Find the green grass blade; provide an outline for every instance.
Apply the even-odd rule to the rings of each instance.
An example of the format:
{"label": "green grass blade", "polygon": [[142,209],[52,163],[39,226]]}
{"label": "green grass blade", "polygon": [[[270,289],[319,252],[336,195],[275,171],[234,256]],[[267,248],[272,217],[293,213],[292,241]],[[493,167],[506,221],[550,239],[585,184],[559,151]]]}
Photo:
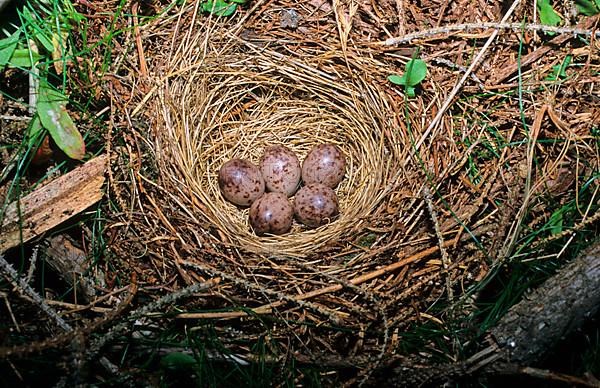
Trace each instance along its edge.
{"label": "green grass blade", "polygon": [[12,35],[7,38],[0,40],[0,71],[2,71],[5,65],[8,63],[16,49],[19,38],[21,33],[21,29],[19,29],[12,34]]}
{"label": "green grass blade", "polygon": [[40,142],[42,134],[44,133],[44,129],[38,115],[35,115],[31,121],[28,131],[28,146],[31,148],[37,148]]}

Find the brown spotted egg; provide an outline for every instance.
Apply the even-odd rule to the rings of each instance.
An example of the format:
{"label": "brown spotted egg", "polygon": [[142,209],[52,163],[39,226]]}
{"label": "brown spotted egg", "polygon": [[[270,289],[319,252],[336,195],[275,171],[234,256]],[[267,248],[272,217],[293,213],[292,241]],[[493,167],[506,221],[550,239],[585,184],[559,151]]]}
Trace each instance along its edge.
{"label": "brown spotted egg", "polygon": [[296,193],[294,204],[294,212],[298,221],[307,226],[312,227],[317,227],[332,221],[339,213],[339,209],[338,200],[334,190],[329,187],[319,183],[313,183],[305,186]]}
{"label": "brown spotted egg", "polygon": [[265,194],[256,200],[249,209],[249,218],[250,224],[257,235],[262,235],[268,233],[278,235],[286,233],[291,229],[294,214],[292,206],[285,194],[277,192],[271,192]]}
{"label": "brown spotted egg", "polygon": [[340,149],[336,146],[332,144],[321,144],[312,148],[302,164],[302,179],[305,184],[320,183],[325,185],[331,188],[335,188],[343,179],[346,167],[346,160]]}
{"label": "brown spotted egg", "polygon": [[301,175],[301,170],[299,161],[293,151],[286,147],[279,145],[266,148],[259,164],[259,168],[262,174],[267,190],[273,192],[278,192],[283,193],[289,197],[293,195],[299,187]]}
{"label": "brown spotted egg", "polygon": [[249,206],[265,192],[265,184],[259,169],[252,163],[244,159],[232,159],[223,164],[218,173],[218,181],[220,189],[224,197],[229,201],[237,205],[244,206]]}

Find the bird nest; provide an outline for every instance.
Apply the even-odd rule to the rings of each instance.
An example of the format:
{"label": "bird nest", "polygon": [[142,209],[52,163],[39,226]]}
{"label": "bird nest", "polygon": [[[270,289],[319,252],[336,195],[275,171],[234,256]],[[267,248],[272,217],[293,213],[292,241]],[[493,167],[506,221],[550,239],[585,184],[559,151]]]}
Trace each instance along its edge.
{"label": "bird nest", "polygon": [[[527,174],[527,153],[522,149],[496,146],[482,135],[486,124],[462,122],[466,128],[429,140],[424,119],[441,89],[451,89],[455,77],[445,69],[432,69],[432,80],[416,99],[409,101],[385,82],[390,62],[322,43],[286,47],[286,39],[259,38],[244,28],[244,19],[226,22],[199,15],[193,4],[174,18],[161,22],[159,33],[150,33],[153,44],[146,49],[154,55],[148,77],[140,77],[139,106],[132,112],[137,129],[139,151],[123,166],[134,167],[135,177],[129,186],[112,185],[123,210],[139,207],[122,225],[135,230],[120,247],[127,256],[137,252],[146,259],[135,261],[146,282],[164,285],[176,278],[188,284],[212,280],[219,284],[209,294],[172,312],[180,319],[208,320],[219,329],[219,338],[232,352],[247,354],[254,339],[267,337],[278,343],[278,354],[292,354],[297,359],[343,359],[360,368],[370,367],[398,345],[398,332],[417,320],[443,325],[444,313],[434,314],[431,306],[459,301],[469,287],[487,274],[490,263],[505,257],[519,231],[513,221],[521,216],[522,189],[527,179],[548,183],[547,175]],[[217,176],[222,163],[233,158],[244,158],[257,163],[266,146],[286,145],[302,160],[315,144],[336,143],[347,158],[346,177],[337,189],[340,205],[340,217],[313,230],[296,223],[288,234],[277,236],[256,236],[249,226],[247,208],[240,208],[226,201],[220,192]],[[515,126],[498,113],[498,137],[517,144]],[[563,149],[549,147],[540,165],[555,165],[555,159],[566,155]],[[480,152],[476,177],[465,172],[467,163],[473,164],[474,152]],[[490,116],[499,103],[490,99]],[[493,158],[482,152],[492,148]],[[427,138],[429,147],[418,147]]]}
{"label": "bird nest", "polygon": [[[202,223],[209,225],[216,245],[259,255],[303,258],[325,246],[338,243],[370,225],[377,208],[386,202],[390,183],[397,174],[402,142],[391,128],[393,123],[388,113],[389,101],[375,86],[362,79],[363,75],[349,71],[345,74],[330,75],[306,64],[283,58],[272,51],[231,36],[228,41],[209,42],[204,51],[193,47],[191,52],[182,52],[175,75],[161,89],[157,107],[160,117],[156,125],[156,148],[162,174],[171,177],[175,196],[194,197],[188,211]],[[348,160],[346,177],[337,189],[341,213],[336,220],[312,230],[295,223],[291,232],[281,236],[259,237],[249,228],[247,208],[240,208],[227,201],[220,192],[217,176],[220,167],[231,158],[245,158],[257,164],[262,153],[268,146],[283,145],[290,149],[302,160],[313,146],[325,143],[337,144]],[[341,59],[333,57],[325,60],[330,62]]]}
{"label": "bird nest", "polygon": [[[157,86],[149,90],[135,114],[143,107],[151,129],[143,135],[148,149],[146,164],[156,167],[139,173],[140,192],[147,194],[140,230],[150,226],[143,253],[163,260],[157,267],[175,268],[187,283],[218,278],[220,283],[213,300],[179,315],[183,319],[212,319],[218,325],[219,319],[239,319],[235,328],[246,334],[261,335],[265,322],[246,319],[251,316],[271,316],[277,323],[269,327],[272,335],[285,340],[298,357],[318,357],[328,353],[336,357],[362,354],[354,362],[364,366],[381,357],[392,341],[391,330],[415,318],[414,305],[406,303],[416,295],[427,294],[419,303],[436,299],[447,289],[438,281],[442,274],[438,243],[431,239],[431,225],[422,223],[424,175],[422,167],[410,162],[411,139],[405,125],[418,118],[405,117],[413,108],[400,106],[382,86],[381,64],[370,58],[347,56],[340,49],[315,51],[309,56],[286,52],[280,44],[271,45],[245,37],[244,33],[209,18],[195,21],[190,12],[178,20],[169,52],[157,54],[164,65],[154,70]],[[283,145],[289,148],[302,160],[313,146],[325,143],[337,144],[347,159],[346,177],[336,189],[341,214],[336,219],[315,229],[295,223],[290,232],[280,236],[257,236],[248,224],[248,210],[229,203],[219,191],[218,170],[230,158],[244,158],[257,163],[266,146]],[[470,267],[469,261],[451,264],[452,277],[463,277]]]}

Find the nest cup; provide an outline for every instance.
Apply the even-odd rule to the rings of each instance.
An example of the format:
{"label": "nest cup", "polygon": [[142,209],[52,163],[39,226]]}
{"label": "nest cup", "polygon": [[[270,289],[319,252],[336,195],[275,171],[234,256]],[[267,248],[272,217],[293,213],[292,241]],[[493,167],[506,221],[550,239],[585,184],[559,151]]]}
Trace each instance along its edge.
{"label": "nest cup", "polygon": [[[387,129],[391,126],[386,115],[386,97],[358,74],[348,69],[348,74],[332,73],[318,69],[307,62],[293,57],[287,59],[268,49],[259,47],[221,31],[212,31],[210,35],[213,40],[199,46],[192,44],[179,48],[171,59],[172,64],[177,60],[178,67],[159,91],[159,114],[156,124],[156,152],[162,174],[169,177],[182,202],[191,199],[192,207],[187,209],[198,219],[210,225],[214,240],[242,250],[269,255],[274,254],[301,257],[325,245],[339,243],[354,230],[360,229],[383,199],[397,160],[399,143]],[[336,190],[340,205],[340,216],[333,221],[316,229],[309,229],[295,222],[292,231],[282,236],[256,236],[248,223],[248,208],[240,208],[225,200],[219,189],[217,174],[223,163],[233,158],[246,158],[257,165],[265,148],[274,145],[283,145],[295,152],[301,162],[314,145],[333,142],[341,149],[347,160],[346,176]],[[336,63],[337,58],[321,59],[321,64],[345,68]]]}

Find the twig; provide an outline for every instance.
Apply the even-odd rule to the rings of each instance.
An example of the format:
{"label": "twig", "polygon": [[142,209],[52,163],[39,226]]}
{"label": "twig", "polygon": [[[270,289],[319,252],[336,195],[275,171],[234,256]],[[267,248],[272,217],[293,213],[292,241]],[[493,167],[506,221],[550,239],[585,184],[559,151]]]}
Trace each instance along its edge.
{"label": "twig", "polygon": [[36,267],[36,263],[38,255],[39,248],[39,244],[36,244],[34,248],[33,247],[32,252],[29,259],[29,266],[27,275],[25,279],[25,281],[28,285],[32,281]]}
{"label": "twig", "polygon": [[[457,64],[451,61],[444,58],[434,58],[431,58],[431,61],[440,64],[453,68],[457,69],[461,72],[465,73],[469,70],[465,67]],[[483,83],[475,73],[471,73],[471,76],[470,74],[471,79],[477,83],[480,89],[485,90],[486,87]]]}
{"label": "twig", "polygon": [[195,293],[209,289],[220,283],[221,278],[215,278],[208,281],[194,284],[178,291],[166,295],[131,312],[125,321],[113,326],[107,333],[96,340],[90,347],[86,355],[86,360],[89,360],[99,354],[99,350],[109,342],[118,337],[121,333],[127,329],[129,322],[146,315],[154,311],[162,309],[166,305],[172,304],[177,300],[183,297],[186,297]]}
{"label": "twig", "polygon": [[139,3],[135,2],[132,7],[132,16],[134,29],[134,33],[138,56],[140,68],[139,67],[140,73],[143,77],[148,77],[148,70],[147,63],[145,58],[142,40],[139,27],[138,18],[138,9]]}
{"label": "twig", "polygon": [[[565,33],[554,37],[548,43],[525,55],[521,56],[520,60],[512,63],[504,67],[494,74],[486,81],[487,85],[492,86],[504,81],[508,77],[518,70],[520,68],[522,69],[527,66],[538,60],[549,53],[554,47],[562,47],[571,37]],[[576,28],[587,30],[591,30],[597,22],[597,17],[590,17],[584,19],[582,23],[578,24]]]}
{"label": "twig", "polygon": [[104,356],[100,358],[99,362],[104,368],[112,377],[112,382],[116,383],[120,386],[128,387],[145,386],[149,385],[137,385],[133,383],[133,378],[131,374],[127,373],[122,373],[118,366],[111,362],[108,358]]}
{"label": "twig", "polygon": [[[347,314],[324,307],[311,302],[305,301],[278,291],[270,290],[258,284],[236,277],[224,272],[207,266],[184,260],[180,260],[180,264],[206,272],[214,276],[219,276],[236,284],[258,292],[264,293],[277,298],[279,306],[285,302],[293,303],[301,307],[306,308],[326,316],[333,322],[339,322],[341,317]],[[262,306],[258,309],[268,309],[270,306]]]}
{"label": "twig", "polygon": [[398,15],[398,31],[402,34],[404,35],[406,29],[405,24],[405,11],[404,0],[396,0],[396,7]]}
{"label": "twig", "polygon": [[3,293],[0,293],[0,296],[2,296],[5,302],[5,304],[10,315],[13,323],[17,332],[21,334],[21,330],[16,319],[12,310],[12,308],[10,302],[9,302],[7,294]]}
{"label": "twig", "polygon": [[55,321],[60,328],[67,332],[71,332],[73,330],[71,326],[64,321],[58,314],[58,313],[47,304],[45,302],[42,297],[25,282],[23,280],[12,266],[5,260],[3,255],[0,255],[0,270],[8,279],[19,292],[30,297],[37,306],[45,313]]}
{"label": "twig", "polygon": [[[75,351],[80,351],[84,346],[84,342],[86,335],[92,333],[122,314],[125,308],[129,306],[134,297],[137,293],[137,282],[135,272],[132,276],[131,283],[128,288],[129,292],[122,303],[103,317],[95,320],[85,326],[72,331],[48,338],[44,340],[30,343],[26,345],[7,347],[0,347],[0,359],[12,356],[18,356],[22,357],[35,352],[40,352],[46,349],[56,348],[68,344],[76,348]],[[80,357],[83,363],[83,357]]]}
{"label": "twig", "polygon": [[[130,286],[124,286],[124,287],[114,290],[96,299],[88,304],[84,305],[48,299],[44,301],[51,306],[57,306],[68,309],[64,314],[70,314],[87,310],[97,313],[108,313],[115,310],[111,307],[101,307],[95,306],[105,300],[113,296],[129,289],[130,289]],[[25,300],[32,301],[32,299],[26,296],[22,296]],[[0,296],[2,296],[1,292]]]}
{"label": "twig", "polygon": [[428,209],[434,228],[437,238],[440,249],[441,256],[442,260],[442,268],[444,272],[445,278],[445,284],[448,297],[449,300],[452,304],[454,301],[454,296],[452,287],[451,282],[451,275],[448,269],[451,263],[444,245],[444,239],[440,228],[435,209],[433,203],[431,190],[426,186],[423,189],[423,195],[425,200],[427,204]]}
{"label": "twig", "polygon": [[[348,285],[359,285],[387,273],[392,272],[409,264],[420,260],[433,254],[439,250],[439,246],[435,246],[417,253],[407,258],[402,259],[385,267],[376,270],[361,276],[359,276],[348,281]],[[294,296],[292,301],[296,302],[335,292],[342,290],[345,286],[339,283]],[[273,308],[281,306],[284,302],[278,301],[257,307],[252,310],[260,314],[268,313]],[[219,314],[224,315],[217,317],[230,318],[243,317],[249,314],[240,310],[239,312],[233,311],[222,313],[209,313],[214,315]],[[182,318],[205,317],[202,315],[189,313],[176,316]],[[198,267],[198,264],[181,260],[182,264]],[[450,246],[454,242],[444,243],[445,246]],[[208,313],[200,313],[203,314],[210,314]]]}
{"label": "twig", "polygon": [[10,366],[14,373],[20,381],[24,383],[24,378],[16,367],[11,361],[12,360],[7,359],[6,361]]}
{"label": "twig", "polygon": [[535,189],[531,190],[531,183],[533,171],[535,168],[534,163],[537,140],[541,130],[542,122],[548,107],[545,103],[540,110],[536,112],[535,117],[530,129],[527,134],[528,139],[526,161],[527,159],[527,173],[523,190],[523,196],[522,203],[512,223],[503,245],[500,250],[498,256],[498,261],[501,262],[508,258],[518,238],[519,234],[523,227],[523,220],[528,212],[530,200],[531,202]]}
{"label": "twig", "polygon": [[[29,102],[28,111],[30,115],[34,115],[36,113],[36,109],[38,97],[39,83],[40,76],[39,72],[39,68],[36,62],[36,65],[32,66],[28,76],[29,82]],[[34,41],[30,39],[28,43],[30,51],[35,54],[38,54],[38,50],[37,46]]]}
{"label": "twig", "polygon": [[[15,151],[8,159],[8,161],[4,167],[0,172],[0,183],[4,182],[8,177],[12,171],[17,165],[19,161],[19,153]],[[0,222],[4,221],[3,220],[3,216],[4,215],[0,214]]]}
{"label": "twig", "polygon": [[[586,227],[600,220],[600,210],[596,212],[596,213],[589,217],[584,219],[581,221],[559,233],[550,236],[544,239],[530,245],[529,249],[532,251],[541,246],[549,243],[563,238],[569,235],[573,236],[576,233],[582,230]],[[522,244],[517,251],[519,251],[528,244]]]}
{"label": "twig", "polygon": [[[412,154],[418,151],[421,146],[428,137],[432,130],[436,129],[446,111],[452,103],[454,98],[462,87],[467,79],[479,63],[481,59],[497,36],[500,30],[496,29],[493,32],[472,62],[467,71],[455,86],[450,93],[432,121],[430,123],[418,142],[415,145],[411,153]],[[512,14],[521,0],[515,0],[500,22],[504,24]],[[405,164],[410,162],[413,158],[406,158]],[[434,138],[436,134],[435,133],[431,136]]]}
{"label": "twig", "polygon": [[6,115],[0,115],[0,120],[15,121],[29,121],[33,118],[29,116],[24,116]]}
{"label": "twig", "polygon": [[483,22],[481,23],[466,23],[433,28],[389,39],[375,43],[376,46],[390,46],[410,43],[414,40],[436,37],[438,35],[446,36],[454,32],[459,32],[472,30],[491,29],[499,30],[528,31],[534,31],[557,34],[571,34],[574,36],[580,36],[600,38],[600,30],[593,31],[588,29],[573,27],[555,27],[532,23],[525,24],[521,23],[489,22]]}
{"label": "twig", "polygon": [[558,381],[567,383],[570,385],[579,385],[587,387],[593,387],[597,388],[598,386],[597,382],[585,379],[570,375],[554,372],[547,370],[530,367],[521,367],[518,371],[523,374],[533,377],[550,381]]}
{"label": "twig", "polygon": [[[321,275],[357,293],[363,295],[373,303],[374,307],[380,315],[384,330],[383,341],[379,352],[373,364],[364,375],[358,386],[362,386],[367,383],[370,378],[372,373],[381,363],[387,351],[390,339],[390,326],[388,317],[385,308],[375,294],[367,289],[362,288],[336,276],[323,272]],[[299,260],[295,263],[305,270],[314,272],[314,269]]]}
{"label": "twig", "polygon": [[340,0],[333,0],[333,8],[336,20],[336,24],[338,29],[342,50],[345,54],[347,51],[347,47],[348,37],[350,32],[352,28],[352,24],[353,18],[356,13],[358,9],[358,4],[352,1],[347,12],[343,7]]}

